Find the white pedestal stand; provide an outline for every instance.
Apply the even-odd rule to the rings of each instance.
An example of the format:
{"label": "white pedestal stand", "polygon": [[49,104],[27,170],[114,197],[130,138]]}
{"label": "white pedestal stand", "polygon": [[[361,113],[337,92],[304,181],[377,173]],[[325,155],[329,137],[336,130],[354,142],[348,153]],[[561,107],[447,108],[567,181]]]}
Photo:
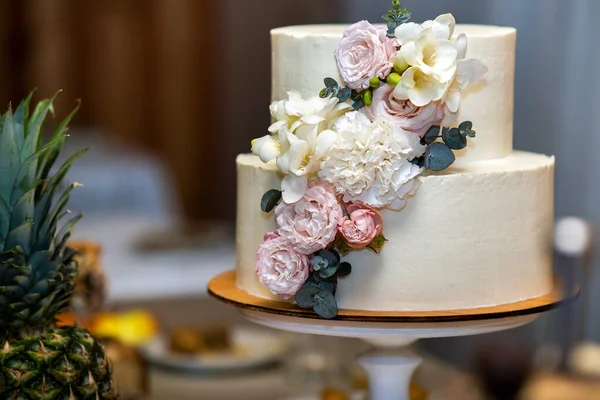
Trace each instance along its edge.
{"label": "white pedestal stand", "polygon": [[374,349],[359,357],[358,361],[364,368],[370,378],[370,400],[409,400],[409,387],[412,375],[421,362],[421,358],[406,347],[422,338],[432,338],[474,335],[500,331],[519,327],[535,320],[537,314],[475,321],[429,322],[404,323],[400,322],[367,322],[298,318],[293,316],[281,315],[248,309],[240,309],[243,315],[253,322],[273,328],[292,332],[342,337],[359,338],[373,345]]}

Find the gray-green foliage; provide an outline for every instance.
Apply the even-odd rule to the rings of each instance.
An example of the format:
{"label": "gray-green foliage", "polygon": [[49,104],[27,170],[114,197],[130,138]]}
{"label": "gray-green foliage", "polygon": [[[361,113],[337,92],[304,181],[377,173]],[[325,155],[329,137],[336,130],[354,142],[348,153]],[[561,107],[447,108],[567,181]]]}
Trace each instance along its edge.
{"label": "gray-green foliage", "polygon": [[44,122],[48,114],[53,111],[53,98],[40,101],[30,113],[31,93],[18,107],[14,113],[10,108],[0,118],[0,338],[19,337],[30,332],[41,331],[53,326],[55,315],[67,306],[73,292],[77,266],[73,258],[73,252],[65,246],[74,225],[82,216],[76,215],[60,226],[61,222],[69,213],[67,205],[71,191],[77,184],[62,186],[65,177],[74,160],[85,152],[81,150],[68,158],[55,172],[51,172],[67,137],[67,127],[76,112],[77,108],[60,123],[49,140],[45,142],[43,135]]}

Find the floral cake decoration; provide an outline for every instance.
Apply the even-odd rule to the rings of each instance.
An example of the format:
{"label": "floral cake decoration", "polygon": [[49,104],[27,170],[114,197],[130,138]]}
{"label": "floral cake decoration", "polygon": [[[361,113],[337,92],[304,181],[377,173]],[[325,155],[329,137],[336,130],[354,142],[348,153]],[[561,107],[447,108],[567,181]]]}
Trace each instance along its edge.
{"label": "floral cake decoration", "polygon": [[386,241],[381,209],[402,210],[419,187],[419,177],[425,170],[442,171],[455,162],[454,151],[464,149],[476,133],[470,120],[456,124],[463,91],[486,75],[487,68],[480,60],[466,58],[467,38],[464,34],[453,36],[456,22],[450,13],[422,24],[410,23],[410,12],[394,0],[391,9],[383,18],[387,26],[376,26],[364,21],[351,25],[345,32],[334,54],[342,83],[330,77],[324,79],[325,88],[313,98],[303,99],[298,92],[290,92],[287,99],[273,102],[269,108],[274,121],[269,128],[270,135],[252,141],[252,150],[265,164],[273,160],[284,177],[280,188],[274,188],[265,193],[261,202],[262,212],[275,214],[277,229],[265,235],[256,257],[256,269],[260,282],[281,299],[294,298],[299,307],[312,309],[323,318],[335,318],[338,312],[335,296],[338,280],[349,275],[353,267],[343,259],[349,252],[360,251],[382,252]]}

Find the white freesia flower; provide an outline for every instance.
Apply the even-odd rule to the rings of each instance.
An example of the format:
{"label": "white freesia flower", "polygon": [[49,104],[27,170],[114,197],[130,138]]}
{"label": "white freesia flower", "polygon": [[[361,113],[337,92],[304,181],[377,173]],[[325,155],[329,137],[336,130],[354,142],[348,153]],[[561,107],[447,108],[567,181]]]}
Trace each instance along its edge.
{"label": "white freesia flower", "polygon": [[405,206],[407,199],[416,189],[421,168],[409,161],[424,154],[425,149],[418,136],[404,131],[401,128],[378,122],[371,122],[367,116],[361,112],[351,112],[346,114],[337,121],[333,128],[337,135],[336,141],[321,164],[321,169],[318,174],[319,178],[331,185],[338,195],[343,195],[345,201],[361,201],[376,208],[387,207],[398,211]]}
{"label": "white freesia flower", "polygon": [[464,33],[452,38],[456,25],[455,18],[450,14],[444,14],[431,21],[427,21],[420,25],[413,23],[402,24],[396,30],[395,34],[398,41],[402,46],[395,58],[404,61],[410,66],[403,75],[394,92],[394,97],[400,100],[409,100],[418,106],[423,106],[435,101],[441,100],[446,106],[447,110],[445,124],[451,123],[455,119],[461,103],[461,96],[460,92],[479,80],[487,73],[487,67],[478,60],[470,59],[465,59],[468,39]]}
{"label": "white freesia flower", "polygon": [[426,106],[432,102],[440,100],[446,93],[448,89],[448,85],[437,80],[435,76],[429,75],[418,66],[414,66],[407,69],[402,76],[402,81],[394,88],[393,96],[399,100],[410,100],[415,106],[420,107]]}
{"label": "white freesia flower", "polygon": [[274,138],[270,135],[265,136],[257,139],[252,140],[252,153],[258,155],[263,163],[267,163],[280,155],[280,145],[279,141]]}
{"label": "white freesia flower", "polygon": [[290,92],[287,100],[273,102],[270,107],[271,115],[275,121],[268,129],[274,136],[267,136],[254,140],[252,144],[252,152],[260,157],[263,162],[267,162],[273,159],[277,159],[277,166],[285,176],[282,183],[283,200],[287,203],[295,203],[305,194],[309,176],[319,171],[320,162],[333,142],[334,135],[329,129],[340,116],[352,109],[348,103],[339,103],[337,98],[324,99],[317,97],[304,100],[298,92]]}

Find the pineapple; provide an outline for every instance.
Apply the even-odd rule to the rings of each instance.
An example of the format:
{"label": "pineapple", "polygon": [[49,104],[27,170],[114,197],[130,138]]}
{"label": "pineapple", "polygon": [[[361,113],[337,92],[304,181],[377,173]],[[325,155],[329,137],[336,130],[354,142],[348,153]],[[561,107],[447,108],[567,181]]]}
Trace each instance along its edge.
{"label": "pineapple", "polygon": [[101,346],[84,330],[78,326],[56,329],[56,314],[68,307],[75,288],[78,267],[74,250],[66,246],[74,225],[82,216],[77,214],[59,228],[61,222],[69,213],[67,205],[70,194],[76,183],[63,188],[63,180],[71,165],[84,151],[76,152],[52,174],[51,170],[66,139],[66,128],[77,109],[61,122],[48,142],[44,142],[42,133],[44,121],[48,113],[53,111],[53,99],[40,101],[30,114],[31,93],[13,113],[10,108],[0,119],[0,398],[15,400],[38,399],[113,399],[109,368]]}

